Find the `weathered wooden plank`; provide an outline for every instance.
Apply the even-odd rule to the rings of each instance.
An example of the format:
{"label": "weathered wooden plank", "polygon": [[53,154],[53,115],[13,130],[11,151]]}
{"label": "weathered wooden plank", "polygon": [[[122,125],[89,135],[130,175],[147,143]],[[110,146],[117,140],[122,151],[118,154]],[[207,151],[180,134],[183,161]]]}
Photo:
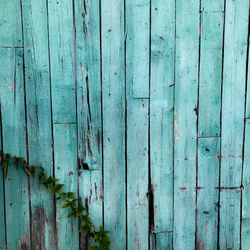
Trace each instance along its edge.
{"label": "weathered wooden plank", "polygon": [[127,0],[126,3],[126,34],[126,38],[129,50],[127,52],[132,55],[135,55],[132,61],[127,61],[128,65],[132,68],[133,67],[133,80],[132,84],[133,88],[133,98],[149,98],[149,90],[148,86],[149,78],[149,37],[150,28],[149,30],[150,20],[150,7],[150,1],[140,0]]}
{"label": "weathered wooden plank", "polygon": [[241,195],[240,188],[230,190],[229,188],[223,189],[223,187],[220,193],[220,228],[219,245],[220,249],[230,249],[234,250],[239,249],[240,243],[240,199]]}
{"label": "weathered wooden plank", "polygon": [[174,135],[175,139],[174,166],[174,232],[173,249],[195,249],[195,211],[196,161],[196,126],[197,116],[196,112],[197,108],[198,67],[199,30],[199,1],[195,0],[190,1],[178,0],[176,2],[176,71],[175,94],[175,110],[174,114],[175,118],[174,126],[175,130]]}
{"label": "weathered wooden plank", "polygon": [[127,101],[127,231],[128,249],[149,249],[148,241],[149,223],[149,216],[148,199],[147,195],[148,191],[148,173],[149,169],[148,160],[148,131],[149,121],[148,117],[149,105],[148,99],[135,99],[148,97],[149,89],[149,48],[150,18],[150,1],[138,0],[126,0],[126,33],[127,37],[126,42],[126,79]]}
{"label": "weathered wooden plank", "polygon": [[[55,177],[59,179],[64,185],[63,189],[67,192],[69,191],[73,192],[77,195],[77,153],[76,124],[57,124],[53,126],[54,136],[54,141],[55,173]],[[69,220],[67,217],[69,210],[60,208],[62,203],[59,200],[57,203],[57,209],[56,218],[58,234],[58,249],[79,249],[78,221],[71,217]]]}
{"label": "weathered wooden plank", "polygon": [[[222,103],[222,123],[221,154],[221,186],[226,188],[231,187],[239,187],[241,183],[242,155],[242,150],[244,119],[245,91],[246,59],[248,28],[249,1],[234,1],[230,0],[226,2],[225,25],[225,35],[224,58],[223,88]],[[224,249],[228,248],[239,249],[240,227],[240,207],[239,205],[240,199],[238,191],[232,191],[226,190],[221,193],[220,231],[220,248]]]}
{"label": "weathered wooden plank", "polygon": [[[129,93],[127,109],[128,109],[127,116],[127,140],[128,144],[127,153],[127,205],[128,245],[128,249],[149,249],[148,242],[149,223],[148,204],[148,199],[147,195],[148,191],[148,100],[142,99],[133,99],[131,96],[131,92]],[[127,80],[133,75],[129,75],[130,70],[127,64]]]}
{"label": "weathered wooden plank", "polygon": [[[154,232],[172,231],[173,227],[173,101],[174,79],[174,63],[175,41],[175,1],[159,1],[152,1],[151,26],[151,63],[150,108],[150,137],[151,171],[151,182],[153,186],[154,202]],[[159,248],[165,246],[158,243]]]}
{"label": "weathered wooden plank", "polygon": [[[28,144],[29,148],[29,164],[43,165],[48,175],[53,175],[52,140],[50,97],[50,83],[49,60],[48,42],[47,15],[46,1],[39,1],[30,0],[26,1],[22,1],[23,18],[24,44],[25,71],[26,89],[27,111]],[[32,249],[56,249],[56,231],[53,198],[39,183],[38,179],[31,178],[30,183],[31,199],[30,197],[32,216],[31,228],[32,242]]]}
{"label": "weathered wooden plank", "polygon": [[[248,64],[247,80],[246,100],[246,115],[245,113],[246,118],[250,119],[250,70],[249,63]],[[250,56],[249,52],[248,55],[248,63],[249,61],[250,62],[249,58]]]}
{"label": "weathered wooden plank", "polygon": [[[100,26],[99,3],[94,0],[88,0],[84,1],[78,0],[75,3],[75,16],[76,38],[76,62],[77,84],[77,101],[78,131],[78,158],[79,168],[83,169],[79,178],[79,195],[88,208],[89,213],[97,228],[102,225],[102,202],[103,198],[102,177],[102,135],[101,92],[101,87],[100,48]],[[81,246],[83,250],[89,242],[81,239]]]}
{"label": "weathered wooden plank", "polygon": [[[0,171],[0,210],[1,217],[0,218],[0,249],[4,249],[7,248],[6,241],[6,234],[5,211],[5,194],[4,190],[5,186],[4,181],[4,173],[2,168]],[[2,131],[1,106],[1,98],[0,100],[0,148],[1,152],[3,150],[2,139]]]}
{"label": "weathered wooden plank", "polygon": [[217,249],[218,217],[218,210],[219,192],[218,188],[219,184],[219,169],[220,165],[219,161],[220,145],[220,138],[199,138],[198,141],[198,172],[197,207],[198,212],[197,217],[197,249]]}
{"label": "weathered wooden plank", "polygon": [[201,0],[201,10],[207,12],[214,12],[219,11],[217,12],[224,11],[224,0]]}
{"label": "weathered wooden plank", "polygon": [[[23,49],[0,49],[0,77],[1,81],[0,88],[0,94],[2,114],[3,149],[4,151],[13,155],[17,155],[26,157],[26,140],[24,94],[23,67]],[[25,249],[30,248],[29,207],[28,179],[21,169],[16,169],[15,164],[10,164],[8,172],[8,177],[5,182],[5,190],[7,235],[8,249],[16,249],[18,248]]]}
{"label": "weathered wooden plank", "polygon": [[220,120],[221,98],[221,86],[222,64],[222,56],[223,34],[223,12],[202,12],[201,19],[201,34],[200,57],[200,70],[199,93],[199,107],[198,126],[198,130],[199,136],[204,137],[211,137],[220,135]]}
{"label": "weathered wooden plank", "polygon": [[242,242],[241,249],[243,250],[247,250],[250,246],[250,174],[249,176],[250,170],[250,120],[246,120],[245,131],[245,145],[244,150],[245,148],[244,155],[243,178],[243,187],[244,187],[242,191],[242,229],[241,234]]}
{"label": "weathered wooden plank", "polygon": [[74,122],[76,121],[75,78],[74,55],[74,40],[73,17],[72,1],[64,0],[60,0],[56,1],[52,0],[48,0],[49,36],[50,49],[51,67],[51,80],[52,92],[53,114],[53,120],[55,123]]}
{"label": "weathered wooden plank", "polygon": [[1,2],[0,15],[0,47],[22,47],[23,45],[22,40],[22,36],[21,15],[21,11],[20,0],[2,0]]}
{"label": "weathered wooden plank", "polygon": [[150,234],[150,249],[153,250],[163,250],[161,249],[167,250],[171,250],[173,249],[172,242],[173,237],[172,232],[162,232],[158,233]]}
{"label": "weathered wooden plank", "polygon": [[[100,226],[102,226],[103,219],[102,216],[103,191],[102,184],[102,171],[100,170],[81,170],[78,175],[79,175],[79,197],[81,197],[81,201],[84,206],[86,207],[89,214],[97,230],[99,230]],[[80,238],[80,249],[86,249],[90,242],[84,238]]]}
{"label": "weathered wooden plank", "polygon": [[125,101],[124,74],[124,13],[124,1],[110,0],[112,1],[101,1],[102,7],[101,15],[102,29],[102,77],[103,109],[103,122],[104,172],[104,228],[110,231],[111,245],[111,249],[126,249],[126,217],[125,202],[126,198],[125,179]]}

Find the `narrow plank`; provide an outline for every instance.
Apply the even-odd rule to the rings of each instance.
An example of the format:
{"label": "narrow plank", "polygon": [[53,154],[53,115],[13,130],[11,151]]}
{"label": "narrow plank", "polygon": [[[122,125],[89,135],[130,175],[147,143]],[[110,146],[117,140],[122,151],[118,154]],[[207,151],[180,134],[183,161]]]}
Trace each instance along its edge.
{"label": "narrow plank", "polygon": [[150,249],[153,250],[171,250],[173,249],[172,242],[173,237],[172,232],[160,232],[156,233],[150,234]]}
{"label": "narrow plank", "polygon": [[[0,238],[0,249],[4,249],[7,248],[6,236],[6,232],[5,213],[5,193],[4,188],[5,188],[3,171],[1,168],[0,173],[0,205],[1,203],[0,210],[0,214],[2,215],[0,218],[0,233],[1,231]],[[0,148],[1,152],[3,150],[2,139],[2,124],[1,105],[1,98],[0,100]]]}
{"label": "narrow plank", "polygon": [[0,47],[22,47],[23,45],[22,40],[21,11],[20,0],[2,0],[1,2],[0,15]]}
{"label": "narrow plank", "polygon": [[199,107],[198,132],[200,137],[215,137],[220,135],[220,120],[221,98],[221,86],[222,64],[222,56],[223,34],[223,12],[202,12],[201,19],[201,37],[200,60],[200,70],[199,93]]}
{"label": "narrow plank", "polygon": [[[54,141],[55,173],[55,177],[59,179],[64,185],[63,189],[67,192],[69,191],[73,192],[77,194],[77,155],[76,124],[57,124],[53,126],[54,136]],[[62,203],[59,200],[57,203],[57,209],[56,218],[58,234],[58,249],[79,249],[79,244],[78,223],[74,218],[67,219],[68,212],[67,209],[62,209],[61,206]]]}
{"label": "narrow plank", "polygon": [[[76,53],[77,93],[78,140],[78,158],[79,168],[83,169],[79,178],[79,195],[84,203],[88,207],[88,211],[97,228],[102,225],[102,205],[103,201],[102,172],[102,135],[101,92],[100,44],[100,27],[99,2],[92,0],[76,0],[75,5]],[[88,242],[81,237],[81,248],[85,249]]]}
{"label": "narrow plank", "polygon": [[198,180],[197,209],[198,213],[197,218],[197,249],[217,249],[218,217],[218,211],[219,191],[217,187],[219,186],[219,169],[220,165],[219,161],[220,145],[220,138],[199,138],[198,141]]}
{"label": "narrow plank", "polygon": [[239,189],[231,190],[227,189],[223,190],[221,190],[220,197],[220,239],[219,245],[220,249],[230,249],[234,250],[239,249],[240,245],[240,199],[241,195],[240,188]]}
{"label": "narrow plank", "polygon": [[[37,2],[33,0],[22,1],[24,36],[24,55],[26,68],[25,69],[26,89],[27,111],[28,144],[29,146],[29,163],[44,166],[47,174],[52,176],[53,172],[52,143],[51,114],[50,105],[50,83],[49,60],[48,44],[47,15],[46,1],[41,1]],[[56,249],[56,227],[54,217],[54,209],[53,198],[39,183],[37,178],[31,178],[30,183],[31,199],[30,197],[32,216],[31,230],[32,238],[32,249]]]}
{"label": "narrow plank", "polygon": [[127,231],[128,249],[149,249],[148,241],[149,223],[149,204],[147,195],[148,191],[149,169],[148,160],[148,131],[149,121],[148,117],[149,105],[148,99],[135,99],[138,98],[145,98],[149,96],[149,54],[150,14],[150,1],[136,0],[127,0],[126,3],[126,68],[127,112]]}
{"label": "narrow plank", "polygon": [[103,157],[104,161],[104,222],[105,229],[110,230],[111,245],[111,249],[126,249],[126,212],[125,208],[126,200],[125,169],[125,117],[124,113],[125,109],[124,67],[124,1],[110,0],[112,1],[101,1],[102,45],[102,82],[103,104],[103,143],[104,153]]}
{"label": "narrow plank", "polygon": [[250,60],[249,59],[250,55],[248,52],[248,65],[247,80],[246,98],[246,112],[245,117],[249,119],[250,119],[250,69],[249,64]]}
{"label": "narrow plank", "polygon": [[51,67],[51,80],[52,92],[53,114],[53,120],[55,123],[76,122],[75,78],[74,55],[73,10],[72,5],[72,1],[64,0],[60,0],[56,1],[52,0],[48,0],[49,36],[50,49]]}
{"label": "narrow plank", "polygon": [[176,0],[176,71],[175,94],[175,110],[174,114],[175,118],[174,126],[175,130],[174,135],[175,139],[174,166],[174,230],[173,249],[195,249],[195,195],[196,177],[194,173],[196,172],[196,126],[197,116],[196,112],[197,106],[198,68],[199,29],[199,3],[195,0],[190,1]]}
{"label": "narrow plank", "polygon": [[[128,98],[127,127],[127,140],[128,144],[127,153],[127,210],[128,242],[128,249],[149,249],[148,243],[149,221],[149,207],[147,194],[148,190],[148,100],[142,99],[134,99],[131,97],[131,91]],[[129,74],[130,70],[127,65],[127,80],[133,75]]]}
{"label": "narrow plank", "polygon": [[[11,154],[26,157],[25,109],[24,104],[24,92],[23,69],[23,49],[0,49],[0,77],[1,81],[0,90],[0,94],[2,113],[3,151]],[[14,165],[9,166],[8,177],[5,182],[6,215],[8,249],[18,249],[16,248],[27,249],[30,247],[30,237],[29,204],[28,183],[28,179],[21,169],[17,169]]]}
{"label": "narrow plank", "polygon": [[224,11],[224,0],[201,0],[201,10],[207,12],[219,12]]}
{"label": "narrow plank", "polygon": [[[99,230],[100,226],[102,226],[103,219],[102,216],[103,191],[102,184],[102,171],[100,170],[80,170],[79,175],[78,173],[79,179],[79,196],[83,205],[86,207],[89,214],[97,230]],[[82,238],[81,236],[80,243],[80,249],[89,249],[89,243],[91,243],[88,238]]]}
{"label": "narrow plank", "polygon": [[[225,25],[225,36],[224,59],[223,87],[222,104],[222,123],[221,154],[221,185],[224,187],[239,187],[241,183],[242,155],[242,150],[244,119],[245,91],[246,59],[248,28],[249,1],[236,1],[230,0],[226,2]],[[226,190],[221,193],[220,232],[220,248],[225,249],[229,248],[234,249],[239,249],[240,229],[240,208],[239,206],[240,200],[238,192]]]}
{"label": "narrow plank", "polygon": [[246,120],[245,133],[245,145],[244,150],[245,148],[244,156],[243,177],[243,185],[244,189],[242,191],[242,230],[241,234],[242,242],[241,249],[243,250],[247,250],[250,246],[250,174],[249,176],[250,170],[250,120]]}
{"label": "narrow plank", "polygon": [[128,63],[133,70],[133,84],[132,82],[133,90],[133,98],[149,98],[149,90],[148,86],[149,78],[149,37],[150,28],[149,30],[150,22],[150,18],[149,14],[150,8],[150,1],[140,0],[126,0],[126,31],[128,50],[128,54],[135,55],[132,61],[127,60]]}
{"label": "narrow plank", "polygon": [[[158,233],[164,231],[172,231],[173,227],[173,101],[174,79],[174,64],[175,42],[175,1],[152,1],[151,26],[151,63],[150,108],[150,136],[151,182],[153,186],[154,198],[154,231]],[[163,240],[157,243],[158,248],[166,246]],[[169,240],[167,236],[166,240]]]}

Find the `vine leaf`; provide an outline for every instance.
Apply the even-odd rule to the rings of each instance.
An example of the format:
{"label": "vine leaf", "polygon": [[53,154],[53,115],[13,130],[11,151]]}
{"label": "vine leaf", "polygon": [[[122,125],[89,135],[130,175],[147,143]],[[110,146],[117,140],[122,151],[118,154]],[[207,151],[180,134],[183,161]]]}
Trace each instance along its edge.
{"label": "vine leaf", "polygon": [[56,200],[60,200],[64,202],[62,208],[68,209],[69,211],[67,218],[73,217],[78,218],[80,226],[79,227],[79,232],[83,232],[92,239],[97,245],[91,247],[92,250],[110,250],[110,239],[108,235],[108,231],[105,231],[102,226],[97,232],[95,227],[86,209],[79,201],[76,197],[78,197],[72,192],[67,192],[62,191],[64,184],[59,183],[59,179],[51,176],[47,177],[45,170],[42,166],[38,166],[30,165],[21,157],[12,157],[8,154],[4,154],[3,151],[0,151],[0,165],[2,165],[4,174],[4,179],[7,178],[10,159],[11,157],[17,169],[20,163],[23,170],[29,176],[33,176],[37,175],[39,180],[48,192],[55,194]]}

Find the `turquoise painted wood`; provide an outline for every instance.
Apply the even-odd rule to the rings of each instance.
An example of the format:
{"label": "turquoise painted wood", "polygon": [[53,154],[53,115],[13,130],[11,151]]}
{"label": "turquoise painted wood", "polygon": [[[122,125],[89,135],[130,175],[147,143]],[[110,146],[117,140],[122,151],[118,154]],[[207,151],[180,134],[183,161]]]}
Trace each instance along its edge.
{"label": "turquoise painted wood", "polygon": [[[241,213],[240,209],[241,191],[240,191],[242,171],[243,135],[245,112],[244,114],[245,98],[246,72],[246,55],[248,43],[248,32],[249,1],[226,1],[225,17],[225,32],[224,55],[223,81],[222,102],[222,112],[221,143],[221,184],[222,188],[220,198],[220,235],[221,235],[219,244],[221,249],[226,248],[239,249],[240,245],[240,221]],[[234,187],[234,190],[227,190],[228,187]]]}
{"label": "turquoise painted wood", "polygon": [[[59,178],[65,185],[63,189],[75,192],[90,214],[96,227],[102,226],[110,231],[111,249],[145,250],[250,249],[250,194],[249,190],[250,170],[250,127],[249,4],[249,0],[119,0],[20,0],[0,0],[0,149],[24,157],[32,164],[44,165],[47,173]],[[86,235],[78,232],[78,220],[66,219],[67,211],[61,208],[61,202],[57,201],[40,186],[37,179],[29,178],[10,164],[8,178],[4,180],[2,170],[0,174],[0,249],[60,249],[89,249],[92,243]]]}
{"label": "turquoise painted wood", "polygon": [[[76,65],[77,101],[78,138],[78,168],[79,172],[78,176],[79,194],[83,205],[86,205],[91,217],[94,221],[95,226],[98,228],[103,225],[103,193],[102,170],[102,136],[101,83],[100,44],[100,27],[99,2],[91,0],[83,2],[79,0],[74,4],[75,16],[75,37]],[[90,242],[83,235],[80,239],[80,246],[83,250]]]}
{"label": "turquoise painted wood", "polygon": [[221,89],[222,67],[222,57],[223,35],[223,12],[215,12],[211,11],[203,11],[201,16],[200,37],[200,63],[199,86],[199,99],[198,122],[198,136],[203,137],[215,137],[220,136],[220,120],[221,98]]}
{"label": "turquoise painted wood", "polygon": [[[126,3],[126,88],[127,115],[126,123],[127,133],[127,221],[127,245],[128,249],[149,249],[148,240],[149,224],[149,209],[147,193],[148,189],[148,171],[149,167],[148,150],[148,127],[149,121],[148,117],[149,107],[149,100],[147,99],[149,91],[149,33],[150,29],[149,22],[150,14],[149,10],[150,2],[143,0],[128,0]],[[139,51],[139,57],[137,54]]]}
{"label": "turquoise painted wood", "polygon": [[[173,226],[173,119],[174,109],[173,105],[174,97],[174,77],[175,29],[175,1],[169,1],[166,5],[164,1],[152,1],[151,14],[151,68],[150,91],[150,156],[151,178],[151,182],[154,200],[151,201],[153,210],[153,221],[151,221],[150,229],[152,233],[157,232],[156,242],[158,249],[162,248],[170,243],[169,247],[171,250],[172,240],[169,240],[172,236]],[[168,236],[164,237],[166,230]],[[157,237],[160,237],[160,242]],[[168,240],[165,242],[164,239]]]}
{"label": "turquoise painted wood", "polygon": [[174,119],[174,208],[173,249],[195,249],[195,226],[196,222],[195,209],[196,194],[195,189],[196,185],[197,135],[197,115],[198,93],[198,76],[199,28],[200,10],[199,1],[193,0],[188,2],[183,0],[176,0],[176,60],[175,67],[176,71],[175,80],[175,96]]}
{"label": "turquoise painted wood", "polygon": [[199,138],[198,143],[198,169],[197,202],[197,246],[201,249],[216,249],[218,244],[217,239],[218,229],[218,212],[219,192],[218,188],[219,184],[219,177],[220,163],[218,158],[220,151],[220,138]]}
{"label": "turquoise painted wood", "polygon": [[104,201],[104,228],[110,231],[111,245],[111,249],[126,249],[126,239],[127,235],[126,220],[126,146],[125,103],[125,44],[125,27],[124,23],[125,13],[124,2],[115,0],[105,1],[107,0],[101,0],[101,21],[102,73],[102,103],[103,125],[103,181],[104,185],[103,189]]}
{"label": "turquoise painted wood", "polygon": [[[53,139],[52,135],[51,114],[50,91],[50,77],[49,58],[48,43],[47,14],[46,1],[39,1],[39,5],[35,3],[36,1],[22,1],[23,17],[24,47],[24,60],[26,68],[25,72],[26,92],[27,114],[27,126],[29,163],[44,166],[48,174],[53,175],[53,150],[52,145]],[[42,186],[39,185],[37,178],[30,178],[30,185],[31,227],[31,249],[56,249],[57,245],[56,228],[54,208],[54,201]]]}
{"label": "turquoise painted wood", "polygon": [[249,247],[250,241],[250,205],[250,177],[248,173],[249,173],[250,163],[250,146],[249,148],[250,140],[250,120],[246,120],[245,131],[245,136],[246,134],[245,141],[244,161],[243,176],[243,184],[244,188],[242,192],[242,229],[241,233],[242,241],[242,249],[246,249]]}
{"label": "turquoise painted wood", "polygon": [[[8,152],[12,154],[26,156],[25,110],[23,66],[23,50],[19,48],[1,48],[0,51],[0,72],[1,80],[0,91],[1,105],[2,127],[2,133],[3,151]],[[5,204],[6,218],[6,227],[7,245],[9,249],[14,249],[18,248],[22,249],[30,247],[30,221],[29,198],[28,177],[19,173],[19,172],[12,162],[8,172],[9,176],[5,181],[5,203],[1,202],[1,207]]]}

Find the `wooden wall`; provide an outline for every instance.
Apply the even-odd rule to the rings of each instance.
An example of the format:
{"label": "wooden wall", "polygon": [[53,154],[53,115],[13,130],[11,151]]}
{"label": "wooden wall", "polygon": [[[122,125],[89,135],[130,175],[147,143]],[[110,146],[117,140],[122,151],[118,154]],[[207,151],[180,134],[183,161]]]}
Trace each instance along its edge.
{"label": "wooden wall", "polygon": [[[103,225],[110,232],[111,250],[160,249],[191,250],[195,249],[250,250],[250,110],[249,27],[249,0],[35,0],[0,0],[0,146],[4,152],[25,157],[30,164],[44,165],[47,174],[53,174],[65,184],[65,189],[76,192],[88,210],[96,226]],[[84,235],[78,233],[78,221],[65,219],[66,212],[62,210],[60,204],[38,184],[38,179],[29,178],[11,165],[6,181],[0,172],[0,249],[66,249],[87,249],[88,242]]]}

